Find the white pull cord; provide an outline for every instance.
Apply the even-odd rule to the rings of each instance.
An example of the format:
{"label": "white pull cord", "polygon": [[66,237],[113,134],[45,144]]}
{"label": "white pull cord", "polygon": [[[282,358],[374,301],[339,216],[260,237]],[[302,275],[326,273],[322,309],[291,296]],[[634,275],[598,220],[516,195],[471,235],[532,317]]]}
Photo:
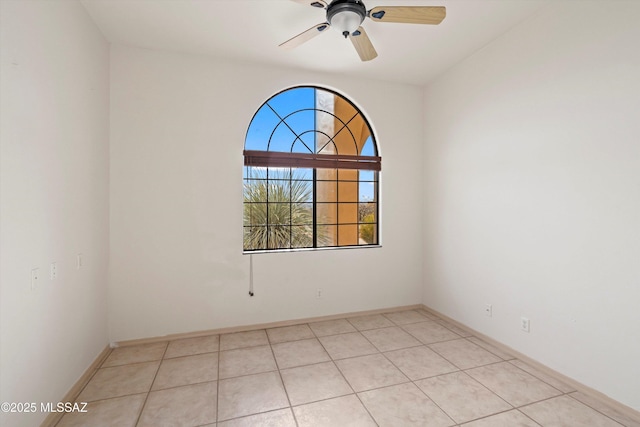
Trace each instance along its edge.
{"label": "white pull cord", "polygon": [[249,254],[250,262],[250,279],[249,290],[249,294],[252,298],[254,296],[253,287],[253,261],[252,254]]}

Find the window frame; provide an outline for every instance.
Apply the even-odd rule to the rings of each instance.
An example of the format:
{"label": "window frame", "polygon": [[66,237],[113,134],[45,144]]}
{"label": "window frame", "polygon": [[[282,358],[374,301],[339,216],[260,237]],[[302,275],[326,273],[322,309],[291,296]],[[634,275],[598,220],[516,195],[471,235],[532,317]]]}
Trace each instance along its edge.
{"label": "window frame", "polygon": [[[312,228],[312,246],[292,247],[293,239],[289,237],[289,247],[247,249],[245,238],[243,237],[243,254],[308,251],[380,247],[380,182],[381,162],[376,137],[369,121],[363,112],[348,97],[327,87],[303,85],[286,88],[268,98],[255,112],[248,126],[243,153],[244,161],[243,168],[266,168],[265,178],[259,179],[243,173],[243,211],[246,212],[247,204],[265,203],[267,211],[264,225],[267,236],[267,247],[269,230],[272,225],[269,221],[269,204],[279,202],[271,202],[267,193],[265,202],[246,202],[246,189],[247,181],[264,180],[268,189],[269,181],[287,181],[280,178],[269,178],[269,170],[288,169],[290,187],[293,180],[294,170],[299,169],[311,170],[312,200],[311,204]],[[347,129],[356,145],[356,151],[360,151],[370,142],[375,155],[359,155],[311,153],[292,152],[294,146],[299,139],[311,151],[296,132],[285,121],[288,117],[298,112],[312,110],[314,114],[314,128],[303,132],[320,133],[316,118],[319,111],[334,116],[334,120],[342,122],[343,126],[331,136],[324,134],[329,139],[320,151],[331,143],[337,152],[338,148],[334,140],[342,130]],[[356,201],[340,201],[336,193],[336,208],[335,223],[327,224],[319,224],[317,206],[330,203],[318,201],[317,186],[319,182],[335,182],[336,188],[342,183],[356,183]],[[266,145],[267,151],[246,149],[249,133],[255,118],[265,106],[269,107],[280,121],[275,125]],[[282,116],[268,103],[285,92],[298,89],[313,89],[314,108],[299,109]],[[317,107],[317,90],[326,92],[348,103],[355,113],[347,122],[332,112]],[[362,225],[373,225],[374,243],[340,245],[339,228],[345,226],[356,226],[356,240],[361,241]],[[296,137],[291,146],[291,151],[268,151],[271,147],[271,139],[276,130],[283,122]],[[366,127],[368,135],[360,149],[351,129],[347,126],[358,116]],[[335,240],[332,245],[318,245],[319,227],[335,227]],[[339,210],[346,205],[356,205],[356,222],[340,222]],[[361,222],[360,205],[374,203],[373,222]],[[373,198],[370,202],[360,200],[360,187],[361,183],[371,183],[373,187]],[[334,171],[335,179],[319,179],[318,170]],[[339,177],[347,171],[358,172],[357,179],[346,180]],[[373,173],[371,180],[361,180],[360,171]],[[243,213],[243,236],[249,227],[262,227],[262,224],[248,226]],[[290,216],[288,225],[290,234],[299,224],[293,223]],[[314,151],[317,151],[316,140],[314,135]],[[289,198],[288,202],[291,207],[295,203]]]}

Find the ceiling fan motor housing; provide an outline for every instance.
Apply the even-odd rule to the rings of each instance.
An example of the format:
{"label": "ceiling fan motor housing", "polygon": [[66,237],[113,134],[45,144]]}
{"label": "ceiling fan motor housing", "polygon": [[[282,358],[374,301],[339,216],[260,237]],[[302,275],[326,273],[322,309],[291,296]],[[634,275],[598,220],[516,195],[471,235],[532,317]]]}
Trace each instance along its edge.
{"label": "ceiling fan motor housing", "polygon": [[345,38],[350,34],[357,30],[360,25],[366,17],[366,8],[363,2],[359,0],[333,0],[327,8],[327,20],[333,28],[335,28],[343,34]]}

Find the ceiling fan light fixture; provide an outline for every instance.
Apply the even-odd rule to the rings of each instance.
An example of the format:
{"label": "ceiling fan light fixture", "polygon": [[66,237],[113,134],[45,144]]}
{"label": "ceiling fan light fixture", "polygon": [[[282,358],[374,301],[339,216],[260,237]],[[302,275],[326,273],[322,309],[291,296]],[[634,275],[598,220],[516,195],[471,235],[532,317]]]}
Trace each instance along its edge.
{"label": "ceiling fan light fixture", "polygon": [[346,37],[350,34],[357,30],[365,18],[366,14],[366,8],[362,2],[355,0],[334,0],[329,6],[327,10],[327,20],[331,26],[333,28],[337,30]]}

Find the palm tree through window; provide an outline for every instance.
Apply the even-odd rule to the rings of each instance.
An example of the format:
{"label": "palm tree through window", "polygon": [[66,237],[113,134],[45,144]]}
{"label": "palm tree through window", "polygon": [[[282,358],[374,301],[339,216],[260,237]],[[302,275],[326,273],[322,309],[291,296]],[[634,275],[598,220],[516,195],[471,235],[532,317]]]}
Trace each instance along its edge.
{"label": "palm tree through window", "polygon": [[313,87],[296,87],[278,93],[265,102],[255,114],[249,126],[245,140],[243,180],[244,184],[243,243],[244,251],[359,246],[378,245],[378,181],[381,162],[373,133],[365,117],[351,101],[330,90]]}

